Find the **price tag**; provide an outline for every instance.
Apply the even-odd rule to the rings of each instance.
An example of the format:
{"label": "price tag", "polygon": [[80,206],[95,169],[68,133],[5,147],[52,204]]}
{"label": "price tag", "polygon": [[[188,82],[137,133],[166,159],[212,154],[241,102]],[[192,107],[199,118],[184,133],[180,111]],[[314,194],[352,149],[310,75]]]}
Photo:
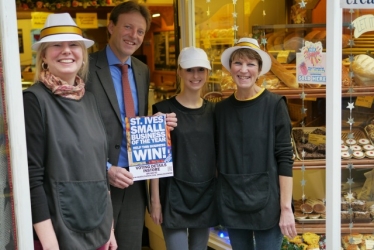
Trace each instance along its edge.
{"label": "price tag", "polygon": [[284,51],[280,51],[277,56],[277,61],[280,63],[287,63],[287,61],[290,51],[286,51],[288,50]]}
{"label": "price tag", "polygon": [[45,22],[49,14],[52,14],[48,12],[32,12],[31,15],[31,23],[32,29],[43,29],[44,27]]}
{"label": "price tag", "polygon": [[97,13],[76,13],[76,22],[79,28],[80,27],[82,29],[96,29],[98,28],[98,24]]}
{"label": "price tag", "polygon": [[370,96],[360,96],[356,98],[355,106],[359,106],[369,108],[373,107],[372,106],[372,105],[374,97]]}
{"label": "price tag", "polygon": [[366,245],[366,249],[373,249],[374,247],[374,240],[365,240]]}
{"label": "price tag", "polygon": [[325,135],[309,134],[308,141],[308,142],[313,144],[316,145],[322,144],[326,144],[326,137]]}

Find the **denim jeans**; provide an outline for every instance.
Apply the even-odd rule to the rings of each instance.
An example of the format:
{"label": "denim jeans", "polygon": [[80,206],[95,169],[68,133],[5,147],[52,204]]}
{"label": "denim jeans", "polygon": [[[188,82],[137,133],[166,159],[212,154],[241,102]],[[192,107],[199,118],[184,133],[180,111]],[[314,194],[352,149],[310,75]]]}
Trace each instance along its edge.
{"label": "denim jeans", "polygon": [[281,246],[283,238],[279,225],[277,225],[271,229],[265,230],[256,230],[236,229],[228,228],[228,232],[230,240],[231,245],[233,250],[277,250],[281,249]]}

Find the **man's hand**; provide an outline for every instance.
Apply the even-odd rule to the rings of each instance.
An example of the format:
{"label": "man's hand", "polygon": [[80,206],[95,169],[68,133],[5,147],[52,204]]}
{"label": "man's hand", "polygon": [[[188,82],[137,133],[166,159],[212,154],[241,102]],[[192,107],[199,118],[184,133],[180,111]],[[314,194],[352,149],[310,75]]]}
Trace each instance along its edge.
{"label": "man's hand", "polygon": [[126,188],[133,184],[133,177],[132,173],[131,173],[124,168],[123,168],[116,166],[111,166],[108,171],[109,180],[111,185],[122,189]]}
{"label": "man's hand", "polygon": [[[166,116],[166,123],[170,131],[174,130],[175,127],[177,127],[177,118],[175,113],[167,113]],[[161,115],[164,113],[159,112],[155,114],[154,115],[158,116],[156,115]]]}

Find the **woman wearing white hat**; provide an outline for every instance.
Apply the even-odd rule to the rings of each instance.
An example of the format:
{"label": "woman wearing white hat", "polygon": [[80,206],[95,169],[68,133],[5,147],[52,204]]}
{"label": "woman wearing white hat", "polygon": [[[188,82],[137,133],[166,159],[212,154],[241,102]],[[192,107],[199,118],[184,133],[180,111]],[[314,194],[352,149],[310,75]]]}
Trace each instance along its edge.
{"label": "woman wearing white hat", "polygon": [[33,226],[35,240],[34,245],[36,249],[117,249],[112,229],[112,209],[107,181],[106,169],[107,153],[106,134],[97,107],[94,97],[91,93],[85,92],[85,79],[87,74],[88,64],[87,48],[93,45],[93,41],[83,38],[82,33],[68,13],[49,15],[40,35],[40,40],[32,45],[32,49],[36,51],[36,69],[35,84],[24,91],[24,105],[28,159]]}
{"label": "woman wearing white hat", "polygon": [[151,180],[151,217],[156,224],[161,224],[167,249],[172,250],[206,250],[209,236],[209,227],[216,226],[218,222],[214,197],[216,177],[214,126],[214,104],[201,98],[201,91],[208,79],[209,71],[211,67],[206,54],[201,48],[187,47],[181,51],[178,60],[178,74],[181,79],[181,92],[176,96],[153,105],[153,112],[169,113],[174,112],[178,120],[178,126],[171,132],[172,150],[174,173],[174,177]]}
{"label": "woman wearing white hat", "polygon": [[236,45],[225,50],[221,57],[222,64],[230,73],[237,86],[236,92],[228,98],[216,105],[216,116],[218,148],[218,208],[221,225],[227,227],[232,247],[238,250],[255,249],[280,249],[283,235],[293,238],[296,234],[295,224],[292,209],[292,178],[293,156],[291,142],[291,125],[287,109],[285,98],[270,92],[256,85],[258,77],[268,72],[271,67],[271,60],[268,54],[260,49],[257,40],[250,38],[241,38]]}

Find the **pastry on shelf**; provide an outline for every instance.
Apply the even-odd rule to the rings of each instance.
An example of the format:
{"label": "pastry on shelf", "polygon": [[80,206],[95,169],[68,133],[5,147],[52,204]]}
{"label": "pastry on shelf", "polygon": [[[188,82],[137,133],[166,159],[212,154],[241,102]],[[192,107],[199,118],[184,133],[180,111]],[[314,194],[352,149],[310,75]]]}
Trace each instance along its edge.
{"label": "pastry on shelf", "polygon": [[306,13],[306,8],[301,8],[300,4],[298,3],[297,3],[291,6],[291,19],[294,24],[301,24],[306,22],[307,20],[307,15],[306,17],[307,11]]}

